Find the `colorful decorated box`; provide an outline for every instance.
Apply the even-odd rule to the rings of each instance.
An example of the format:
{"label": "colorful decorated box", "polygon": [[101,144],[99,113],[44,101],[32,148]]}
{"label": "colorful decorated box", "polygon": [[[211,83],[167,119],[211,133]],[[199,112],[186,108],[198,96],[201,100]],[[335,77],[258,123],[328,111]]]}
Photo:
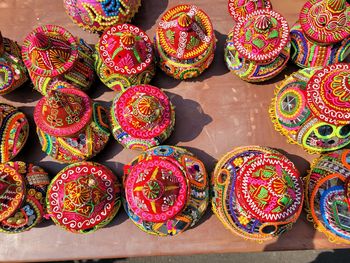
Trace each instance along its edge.
{"label": "colorful decorated box", "polygon": [[66,84],[64,88],[49,91],[48,95],[39,100],[34,111],[34,119],[37,126],[37,131],[43,151],[55,159],[61,162],[70,163],[81,161],[91,158],[97,154],[104,148],[108,141],[110,133],[108,121],[107,110],[99,104],[94,102],[82,91],[73,87],[72,85]]}
{"label": "colorful decorated box", "polygon": [[128,22],[130,22],[138,10],[141,5],[141,0],[64,0],[64,6],[67,13],[75,24],[82,28],[91,32],[102,32],[111,26]]}
{"label": "colorful decorated box", "polygon": [[228,9],[229,13],[233,18],[236,22],[237,22],[245,18],[246,16],[259,9],[272,9],[272,6],[269,0],[228,0]]}
{"label": "colorful decorated box", "polygon": [[21,150],[25,144],[27,140],[29,133],[29,126],[28,121],[24,113],[23,113],[16,108],[8,104],[0,103],[0,163],[4,163],[9,161],[15,157]]}
{"label": "colorful decorated box", "polygon": [[317,230],[325,234],[330,242],[350,244],[350,169],[350,150],[346,149],[324,154],[313,162],[309,173],[305,181],[305,199],[307,215],[307,219],[311,222]]}
{"label": "colorful decorated box", "polygon": [[91,233],[108,224],[116,215],[121,205],[120,194],[120,185],[116,176],[106,167],[100,164],[91,162],[81,162],[67,166],[56,175],[49,186],[46,199],[48,214],[55,224],[65,229],[74,233]]}
{"label": "colorful decorated box", "polygon": [[213,28],[209,17],[204,11],[193,5],[187,5],[183,4],[172,8],[163,15],[156,30],[155,44],[155,48],[159,61],[160,68],[167,74],[177,79],[187,79],[199,76],[203,71],[209,67],[213,60],[216,46],[216,40]]}
{"label": "colorful decorated box", "polygon": [[148,150],[133,160],[130,164],[124,167],[124,175],[125,199],[123,203],[126,211],[132,221],[142,230],[150,234],[162,236],[173,236],[181,233],[198,222],[205,212],[209,201],[209,191],[207,174],[203,163],[195,157],[188,151],[182,148],[171,146],[159,146]]}
{"label": "colorful decorated box", "polygon": [[155,74],[155,62],[152,42],[144,31],[135,26],[128,24],[120,24],[110,28],[103,33],[98,44],[96,46],[95,63],[95,67],[97,74],[102,82],[107,86],[113,90],[120,92],[133,85],[148,84]]}
{"label": "colorful decorated box", "polygon": [[228,35],[225,46],[225,61],[229,70],[245,81],[254,82],[261,82],[272,78],[279,74],[286,66],[290,56],[290,41],[288,24],[285,18],[280,14],[272,10],[262,9],[253,12],[239,21]]}
{"label": "colorful decorated box", "polygon": [[253,146],[236,148],[222,157],[217,164],[213,173],[212,180],[212,204],[213,210],[216,215],[226,227],[234,233],[244,238],[261,242],[268,240],[290,230],[292,226],[296,221],[301,213],[303,201],[303,187],[301,178],[293,163],[286,157],[280,153],[267,147]]}
{"label": "colorful decorated box", "polygon": [[323,68],[311,68],[300,70],[286,78],[277,88],[275,97],[270,107],[270,114],[276,130],[287,137],[289,142],[297,144],[301,146],[309,152],[314,153],[337,150],[349,144],[350,142],[350,102],[347,100],[350,95],[350,68],[349,64],[334,64]]}
{"label": "colorful decorated box", "polygon": [[111,128],[114,138],[126,148],[138,150],[145,150],[161,144],[168,138],[174,129],[175,121],[175,111],[173,106],[167,95],[158,88],[150,85],[139,85],[137,86],[132,86],[123,93],[116,96],[112,104],[110,115],[111,119]]}
{"label": "colorful decorated box", "polygon": [[45,202],[46,191],[50,181],[47,173],[40,167],[35,165],[17,161],[17,162],[0,163],[0,232],[4,232],[10,234],[26,231],[39,224],[46,213]]}
{"label": "colorful decorated box", "polygon": [[303,68],[321,66],[325,66],[336,63],[343,62],[350,52],[350,6],[346,0],[310,0],[305,3],[300,13],[299,20],[291,29],[291,41],[292,45],[291,58],[294,63]]}
{"label": "colorful decorated box", "polygon": [[25,38],[22,49],[22,54],[24,62],[27,67],[35,89],[39,91],[41,94],[46,95],[50,89],[50,87],[55,81],[60,80],[68,82],[83,90],[87,90],[92,85],[94,78],[94,61],[92,57],[94,50],[80,38],[76,38],[64,28],[52,25],[48,25],[38,27]]}
{"label": "colorful decorated box", "polygon": [[19,87],[23,84],[28,80],[27,71],[21,57],[21,53],[20,46],[15,42],[7,38],[3,38],[0,31],[0,96],[8,93]]}

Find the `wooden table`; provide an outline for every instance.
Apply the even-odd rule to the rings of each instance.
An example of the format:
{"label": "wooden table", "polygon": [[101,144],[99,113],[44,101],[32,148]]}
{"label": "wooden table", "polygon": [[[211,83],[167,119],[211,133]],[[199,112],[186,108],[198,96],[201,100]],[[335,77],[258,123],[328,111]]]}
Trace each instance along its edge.
{"label": "wooden table", "polygon": [[[255,144],[268,146],[281,149],[293,160],[300,171],[305,174],[311,160],[317,157],[308,154],[297,146],[287,144],[286,139],[275,131],[269,118],[267,110],[274,92],[275,84],[298,68],[290,64],[286,70],[276,78],[264,84],[254,85],[244,82],[227,71],[223,59],[223,51],[226,35],[233,25],[233,21],[227,12],[227,0],[198,0],[194,1],[164,0],[143,0],[143,4],[133,23],[147,31],[149,36],[153,36],[159,18],[164,11],[173,6],[182,3],[194,3],[207,12],[212,20],[218,42],[215,60],[209,69],[201,77],[188,81],[179,81],[172,79],[159,71],[152,84],[165,90],[176,107],[176,126],[175,131],[167,143],[186,147],[204,161],[210,173],[218,158],[235,146]],[[68,233],[50,222],[46,222],[26,233],[11,235],[0,234],[0,261],[15,261],[28,260],[32,261],[124,257],[152,255],[168,255],[279,250],[327,249],[344,247],[329,242],[323,234],[315,232],[311,224],[307,222],[304,213],[293,229],[276,240],[262,244],[243,240],[230,233],[209,210],[197,226],[176,237],[160,238],[143,233],[128,219],[124,211],[120,211],[111,224],[95,233],[82,235]],[[21,43],[26,35],[37,25],[54,24],[61,25],[74,34],[83,37],[90,43],[95,44],[98,37],[83,31],[72,23],[64,11],[61,0],[0,0],[0,28],[4,36],[14,39]],[[0,100],[18,106],[28,115],[31,125],[31,133],[28,143],[16,159],[36,163],[48,170],[52,176],[65,166],[48,157],[41,151],[39,142],[35,133],[33,118],[33,108],[41,96],[28,85],[20,88]],[[105,150],[93,160],[105,164],[120,176],[122,172],[122,167],[139,153],[135,151],[125,150],[112,138]],[[286,17],[290,25],[297,20],[297,15],[305,0],[272,0],[274,8]],[[109,105],[114,96],[113,92],[100,84],[96,84],[90,94],[92,98]]]}

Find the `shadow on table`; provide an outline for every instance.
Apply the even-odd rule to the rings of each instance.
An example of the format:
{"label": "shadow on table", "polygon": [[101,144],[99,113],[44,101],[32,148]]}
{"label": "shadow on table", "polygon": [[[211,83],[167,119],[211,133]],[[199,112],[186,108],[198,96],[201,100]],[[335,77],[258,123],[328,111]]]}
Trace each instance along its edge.
{"label": "shadow on table", "polygon": [[[10,101],[25,103],[30,103],[36,101],[38,101],[42,96],[38,91],[34,90],[34,87],[31,81],[30,82],[29,80],[20,87],[8,94],[4,95],[4,99],[5,98]],[[29,95],[30,93],[30,97]]]}
{"label": "shadow on table", "polygon": [[[132,23],[143,29],[145,31],[151,28],[155,25],[157,20],[167,8],[168,6],[168,0],[142,0],[142,4],[139,10],[135,16]],[[150,35],[149,36],[152,40],[153,36]]]}
{"label": "shadow on table", "polygon": [[176,115],[175,128],[172,134],[165,144],[175,145],[181,142],[188,142],[194,140],[202,131],[205,126],[212,122],[213,119],[207,114],[203,110],[200,104],[193,100],[189,99],[185,99],[181,96],[173,93],[167,93],[175,108]]}

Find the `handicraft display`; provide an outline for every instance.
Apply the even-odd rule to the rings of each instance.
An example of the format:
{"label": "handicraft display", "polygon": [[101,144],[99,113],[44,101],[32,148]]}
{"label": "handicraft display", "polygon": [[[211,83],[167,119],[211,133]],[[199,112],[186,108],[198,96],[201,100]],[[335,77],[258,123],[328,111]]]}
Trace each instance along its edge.
{"label": "handicraft display", "polygon": [[92,85],[94,78],[94,61],[92,57],[94,51],[84,40],[75,37],[65,29],[61,27],[52,25],[37,27],[37,28],[28,35],[24,41],[22,49],[22,54],[24,62],[28,70],[35,89],[43,95],[46,95],[55,81],[59,80],[68,82],[83,90],[87,90]]}
{"label": "handicraft display", "polygon": [[262,9],[253,12],[239,21],[228,35],[225,46],[225,61],[229,70],[245,81],[254,82],[261,82],[272,78],[279,74],[286,66],[290,56],[290,41],[288,24],[285,18],[280,14],[272,10]]}
{"label": "handicraft display", "polygon": [[277,88],[275,97],[270,107],[270,114],[276,130],[287,137],[289,142],[298,144],[311,153],[337,150],[349,144],[350,140],[350,105],[348,98],[350,95],[350,66],[347,64],[334,64],[323,68],[310,68],[301,70],[286,78]]}
{"label": "handicraft display", "polygon": [[111,119],[111,128],[114,138],[126,148],[140,150],[146,150],[162,143],[168,138],[174,129],[175,121],[175,113],[174,108],[166,94],[156,87],[149,85],[139,85],[137,86],[132,86],[123,93],[116,96],[112,104],[110,115]]}
{"label": "handicraft display", "polygon": [[325,234],[330,242],[350,244],[350,169],[350,150],[346,149],[322,155],[312,163],[309,174],[306,178],[305,199],[307,215],[307,219],[311,222],[317,230]]}
{"label": "handicraft display", "polygon": [[299,15],[299,21],[292,27],[290,36],[292,45],[291,58],[294,63],[303,68],[321,66],[325,66],[336,63],[343,62],[350,52],[350,6],[346,0],[310,0],[305,3]]}
{"label": "handicraft display", "polygon": [[45,199],[47,187],[50,182],[48,175],[41,167],[35,165],[17,161],[17,162],[0,163],[0,232],[2,232],[10,234],[23,232],[31,229],[40,223],[46,213],[45,204]]}
{"label": "handicraft display", "polygon": [[47,96],[42,98],[35,107],[34,114],[34,119],[37,126],[37,131],[43,151],[55,159],[61,162],[71,163],[85,160],[91,158],[100,152],[108,142],[110,134],[108,120],[108,113],[106,109],[97,103],[93,102],[84,92],[66,83],[65,88],[58,89],[50,91]]}
{"label": "handicraft display", "polygon": [[212,202],[213,210],[224,226],[236,234],[246,239],[254,240],[260,242],[266,241],[283,233],[290,229],[301,213],[303,201],[303,186],[299,173],[292,162],[280,153],[267,147],[250,146],[248,147],[239,147],[228,153],[220,159],[215,168],[212,178]]}
{"label": "handicraft display", "polygon": [[259,9],[272,9],[272,6],[269,0],[228,0],[228,10],[230,14],[236,22],[237,22],[245,18],[246,16]]}
{"label": "handicraft display", "polygon": [[194,226],[200,219],[206,210],[209,200],[209,190],[207,173],[202,162],[195,157],[188,151],[182,148],[171,146],[159,146],[148,150],[136,158],[128,165],[124,169],[124,176],[125,198],[124,202],[125,209],[131,220],[142,230],[150,234],[162,236],[171,236],[179,234],[189,228]]}
{"label": "handicraft display", "polygon": [[95,67],[97,74],[102,82],[107,86],[113,90],[120,92],[131,86],[149,83],[155,74],[155,65],[153,48],[152,43],[146,33],[135,26],[128,24],[120,24],[110,28],[103,33],[96,47],[95,62]]}
{"label": "handicraft display", "polygon": [[179,5],[168,10],[162,17],[156,30],[155,45],[156,54],[157,54],[160,68],[167,74],[177,79],[187,79],[196,77],[203,73],[203,71],[209,67],[213,60],[216,46],[216,40],[213,28],[209,16],[203,11],[197,7],[192,5]]}
{"label": "handicraft display", "polygon": [[55,223],[66,230],[76,233],[91,233],[108,224],[116,215],[121,205],[120,194],[120,185],[115,175],[106,167],[100,164],[91,162],[80,162],[68,166],[59,172],[52,181],[48,189],[46,199],[48,214]]}

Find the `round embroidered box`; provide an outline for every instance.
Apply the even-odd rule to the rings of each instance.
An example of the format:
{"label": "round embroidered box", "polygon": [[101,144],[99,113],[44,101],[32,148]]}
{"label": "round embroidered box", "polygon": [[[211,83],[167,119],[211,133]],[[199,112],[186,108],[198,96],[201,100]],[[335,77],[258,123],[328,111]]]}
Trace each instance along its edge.
{"label": "round embroidered box", "polygon": [[[0,219],[2,218],[1,215],[7,207],[11,207],[12,212],[7,214],[6,218],[0,221],[0,232],[4,232],[10,234],[23,232],[29,230],[39,224],[42,220],[46,212],[45,205],[45,199],[47,187],[50,182],[48,175],[41,167],[31,164],[27,164],[23,162],[8,162],[0,165],[0,170],[1,174],[0,179],[0,206],[5,208],[2,212],[0,211]],[[11,205],[16,203],[16,206]]]}
{"label": "round embroidered box", "polygon": [[171,236],[179,234],[189,228],[194,226],[200,219],[206,210],[209,200],[209,190],[207,174],[203,163],[186,150],[182,148],[171,146],[159,146],[148,150],[133,160],[129,165],[125,166],[124,173],[125,199],[123,203],[130,218],[140,229],[150,234],[162,236]]}
{"label": "round embroidered box", "polygon": [[13,158],[19,153],[25,144],[29,134],[29,126],[28,121],[25,115],[16,108],[10,105],[4,103],[0,103],[0,163],[4,163],[11,160]]}
{"label": "round embroidered box", "polygon": [[350,150],[345,149],[330,153],[324,154],[313,162],[309,173],[305,180],[305,199],[307,215],[307,219],[312,222],[315,228],[326,235],[330,242],[350,244],[350,219],[349,195],[350,169]]}
{"label": "round embroidered box", "polygon": [[298,71],[285,79],[277,88],[275,97],[270,107],[270,115],[277,131],[286,136],[289,142],[298,144],[311,153],[337,150],[349,144],[350,140],[350,104],[346,98],[350,95],[349,88],[349,84],[350,68],[348,64],[335,64],[322,68],[311,68]]}
{"label": "round embroidered box", "polygon": [[138,150],[145,150],[163,143],[170,135],[174,129],[175,121],[175,112],[174,108],[166,94],[156,87],[149,85],[140,85],[136,86],[132,86],[120,95],[117,95],[114,100],[112,105],[110,114],[111,118],[111,128],[114,138],[126,148]]}
{"label": "round embroidered box", "polygon": [[341,62],[346,58],[350,51],[350,6],[346,0],[310,0],[305,3],[300,13],[299,20],[291,29],[291,39],[292,47],[291,60],[299,66],[304,68],[308,67],[323,66]]}
{"label": "round embroidered box", "polygon": [[92,57],[94,50],[81,39],[76,38],[64,28],[53,25],[39,26],[25,38],[22,49],[22,54],[24,62],[27,67],[35,89],[45,96],[48,92],[51,85],[54,81],[60,80],[68,82],[83,90],[87,90],[92,85],[94,78],[94,61]]}
{"label": "round embroidered box", "polygon": [[115,217],[121,205],[120,194],[120,185],[115,175],[106,167],[100,164],[91,162],[82,162],[68,165],[56,175],[49,186],[47,193],[46,201],[48,213],[52,220],[61,227],[69,231],[76,233],[89,233],[105,226]]}
{"label": "round embroidered box", "polygon": [[209,67],[213,60],[216,44],[216,40],[213,28],[210,20],[207,14],[196,6],[190,5],[179,5],[168,10],[163,16],[156,30],[155,44],[155,48],[159,61],[160,68],[167,74],[177,79],[186,79],[199,76],[205,69]]}
{"label": "round embroidered box", "polygon": [[141,0],[73,0],[64,0],[64,6],[67,13],[73,21],[76,24],[80,27],[91,32],[102,32],[111,26],[128,22],[130,22],[138,10],[141,5]]}
{"label": "round embroidered box", "polygon": [[254,82],[261,82],[272,78],[277,75],[286,67],[290,54],[289,28],[286,19],[281,15],[273,10],[262,9],[253,12],[237,23],[233,29],[228,35],[225,46],[225,61],[229,70],[245,81]]}
{"label": "round embroidered box", "polygon": [[266,147],[254,146],[248,146],[246,147],[239,147],[228,153],[220,159],[215,168],[212,178],[212,203],[213,211],[225,226],[234,233],[246,239],[255,240],[261,242],[268,240],[285,232],[291,228],[301,213],[303,200],[303,186],[299,173],[292,162],[283,155],[276,151]]}
{"label": "round embroidered box", "polygon": [[28,80],[27,71],[23,62],[21,59],[21,54],[19,45],[15,42],[7,38],[3,38],[0,31],[0,96],[11,92],[19,87],[23,84]]}
{"label": "round embroidered box", "polygon": [[153,48],[150,40],[146,33],[135,26],[128,24],[121,24],[112,27],[105,31],[101,37],[99,42],[96,46],[95,65],[96,71],[99,77],[104,84],[113,90],[118,91],[122,91],[131,86],[149,83],[155,74],[155,65]]}
{"label": "round embroidered box", "polygon": [[70,84],[66,83],[64,88],[49,91],[47,96],[42,98],[35,107],[34,114],[34,119],[37,126],[37,132],[42,146],[42,150],[55,159],[61,162],[71,163],[85,160],[91,158],[97,154],[104,148],[108,141],[110,135],[107,112],[102,106],[94,102],[81,90],[74,88]]}
{"label": "round embroidered box", "polygon": [[249,14],[259,9],[272,9],[272,6],[269,0],[228,0],[228,9],[229,13],[233,18],[236,22],[237,22],[243,19]]}

